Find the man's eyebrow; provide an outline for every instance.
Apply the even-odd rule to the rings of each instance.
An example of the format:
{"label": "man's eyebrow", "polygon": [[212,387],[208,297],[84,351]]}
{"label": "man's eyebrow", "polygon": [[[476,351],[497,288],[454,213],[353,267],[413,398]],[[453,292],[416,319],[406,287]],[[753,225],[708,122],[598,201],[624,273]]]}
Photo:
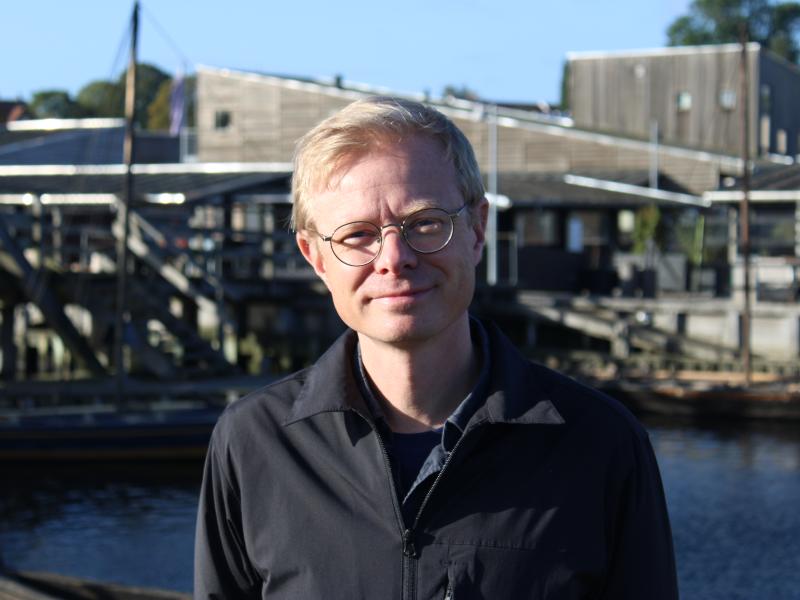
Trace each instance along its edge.
{"label": "man's eyebrow", "polygon": [[406,208],[405,206],[404,215],[407,215],[420,210],[431,208],[442,208],[439,202],[435,200],[431,199],[415,200],[410,203]]}

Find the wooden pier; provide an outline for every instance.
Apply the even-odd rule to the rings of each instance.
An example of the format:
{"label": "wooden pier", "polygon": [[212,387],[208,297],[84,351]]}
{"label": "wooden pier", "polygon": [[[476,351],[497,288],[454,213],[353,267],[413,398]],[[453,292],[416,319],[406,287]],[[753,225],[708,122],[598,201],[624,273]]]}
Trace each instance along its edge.
{"label": "wooden pier", "polygon": [[[76,177],[70,184],[61,177],[40,177],[39,188],[71,186],[96,189],[94,193],[63,193],[44,202],[44,195],[5,195],[0,200],[0,349],[2,356],[1,381],[101,379],[124,376],[161,381],[196,380],[252,374],[277,373],[310,362],[343,329],[324,290],[295,249],[293,236],[284,228],[289,212],[286,171],[235,174],[222,184],[214,173],[174,174],[165,184],[159,173],[137,175],[137,199],[129,213],[130,229],[127,236],[126,293],[121,305],[116,299],[118,280],[118,245],[123,236],[114,208],[113,183],[106,175]],[[169,185],[170,197],[180,196],[180,203],[164,204],[163,194],[147,192],[156,185]],[[114,364],[119,322],[123,347],[120,365]],[[242,189],[261,191],[242,195]]]}

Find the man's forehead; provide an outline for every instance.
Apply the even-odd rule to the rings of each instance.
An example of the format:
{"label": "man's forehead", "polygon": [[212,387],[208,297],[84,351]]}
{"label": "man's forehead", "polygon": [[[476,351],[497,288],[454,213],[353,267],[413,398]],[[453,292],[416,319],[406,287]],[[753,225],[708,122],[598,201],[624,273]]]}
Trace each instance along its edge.
{"label": "man's forehead", "polygon": [[434,184],[447,183],[456,175],[452,163],[446,158],[444,150],[437,141],[422,136],[416,136],[412,138],[391,143],[386,142],[373,146],[362,152],[349,154],[340,158],[325,176],[318,181],[317,191],[346,191],[353,188],[364,189],[392,184],[412,188]]}

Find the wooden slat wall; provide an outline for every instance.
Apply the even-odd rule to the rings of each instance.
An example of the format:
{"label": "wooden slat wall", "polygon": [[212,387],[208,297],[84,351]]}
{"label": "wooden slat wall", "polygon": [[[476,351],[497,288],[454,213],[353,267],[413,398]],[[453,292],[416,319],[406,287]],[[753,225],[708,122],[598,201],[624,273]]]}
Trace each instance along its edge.
{"label": "wooden slat wall", "polygon": [[[353,96],[329,93],[323,89],[299,89],[280,80],[227,74],[211,71],[201,71],[198,75],[198,153],[200,161],[251,161],[290,162],[296,140],[317,123],[351,101]],[[498,170],[509,172],[540,172],[555,173],[622,170],[644,170],[648,168],[650,159],[646,149],[582,139],[568,130],[557,131],[500,125],[498,129]],[[672,156],[662,152],[659,159],[659,168],[695,193],[717,188],[720,168],[713,160],[702,161]],[[484,120],[456,116],[452,119],[464,132],[473,144],[481,169],[486,173],[489,168],[489,124]],[[232,115],[231,128],[222,131],[214,130],[214,113],[218,110],[230,110]]]}
{"label": "wooden slat wall", "polygon": [[[655,118],[659,122],[660,137],[663,143],[679,145],[732,154],[740,153],[740,120],[738,105],[740,95],[739,70],[740,55],[737,51],[722,50],[715,52],[648,54],[637,56],[628,55],[584,58],[573,58],[571,62],[571,94],[573,116],[578,126],[646,139],[650,136],[650,120]],[[751,153],[756,151],[755,126],[756,91],[759,74],[759,49],[748,49],[750,75],[751,137]],[[737,108],[730,110],[720,106],[720,95],[725,89],[737,93]],[[692,99],[691,109],[685,113],[677,110],[677,99],[679,92],[690,92]]]}

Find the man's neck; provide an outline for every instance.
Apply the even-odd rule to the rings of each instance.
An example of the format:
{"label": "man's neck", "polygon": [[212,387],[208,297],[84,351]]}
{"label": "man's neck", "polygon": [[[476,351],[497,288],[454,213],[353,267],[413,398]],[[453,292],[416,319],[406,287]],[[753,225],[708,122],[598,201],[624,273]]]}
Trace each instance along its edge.
{"label": "man's neck", "polygon": [[364,367],[383,409],[389,428],[399,433],[413,433],[441,426],[474,386],[480,369],[479,354],[472,345],[468,316],[457,322],[434,339],[399,347],[359,335],[360,350]]}

